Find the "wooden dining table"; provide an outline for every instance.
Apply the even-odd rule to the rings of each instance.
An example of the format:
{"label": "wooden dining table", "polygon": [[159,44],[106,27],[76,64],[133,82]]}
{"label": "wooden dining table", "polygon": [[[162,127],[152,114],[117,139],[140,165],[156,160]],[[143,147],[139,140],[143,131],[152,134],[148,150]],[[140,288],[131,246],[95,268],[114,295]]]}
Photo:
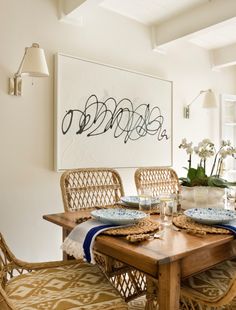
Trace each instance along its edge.
{"label": "wooden dining table", "polygon": [[[129,242],[123,237],[100,235],[96,238],[94,248],[101,253],[122,262],[139,270],[153,279],[158,280],[158,296],[159,310],[179,310],[180,288],[181,280],[194,274],[207,269],[220,262],[236,256],[236,241],[231,233],[227,235],[223,234],[192,235],[183,230],[179,231],[169,228],[166,230],[162,239],[155,239],[133,244]],[[90,211],[80,211],[43,215],[44,219],[62,227],[64,237],[77,225],[76,219],[83,217],[90,216]],[[154,220],[158,220],[158,216],[151,216]]]}

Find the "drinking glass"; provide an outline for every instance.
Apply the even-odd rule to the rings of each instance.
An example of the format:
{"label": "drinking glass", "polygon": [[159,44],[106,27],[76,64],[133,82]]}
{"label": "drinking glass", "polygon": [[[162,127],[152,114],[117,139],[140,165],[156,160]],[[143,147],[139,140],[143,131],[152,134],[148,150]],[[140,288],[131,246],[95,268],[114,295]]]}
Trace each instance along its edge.
{"label": "drinking glass", "polygon": [[167,226],[172,226],[173,213],[175,205],[175,200],[172,194],[168,193],[162,193],[159,195],[160,203],[160,217],[162,225]]}
{"label": "drinking glass", "polygon": [[138,191],[139,197],[139,209],[140,211],[149,212],[151,211],[152,195],[152,191],[149,189],[142,189]]}
{"label": "drinking glass", "polygon": [[235,188],[231,187],[230,188],[226,188],[225,191],[225,209],[231,210],[235,210],[235,206],[236,196]]}

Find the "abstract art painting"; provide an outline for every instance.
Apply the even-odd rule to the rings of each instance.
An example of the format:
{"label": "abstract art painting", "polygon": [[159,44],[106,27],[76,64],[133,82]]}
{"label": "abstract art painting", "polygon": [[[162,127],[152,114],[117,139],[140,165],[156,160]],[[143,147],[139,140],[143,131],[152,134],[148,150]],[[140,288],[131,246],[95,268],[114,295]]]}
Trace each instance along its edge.
{"label": "abstract art painting", "polygon": [[55,170],[60,170],[87,167],[117,167],[172,166],[172,82],[152,76],[78,58],[57,53],[55,57]]}

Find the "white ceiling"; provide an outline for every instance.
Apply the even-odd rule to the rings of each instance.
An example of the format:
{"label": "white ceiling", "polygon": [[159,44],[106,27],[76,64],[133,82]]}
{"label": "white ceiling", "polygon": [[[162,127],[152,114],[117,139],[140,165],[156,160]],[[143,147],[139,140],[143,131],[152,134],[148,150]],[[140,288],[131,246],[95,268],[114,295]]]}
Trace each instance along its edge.
{"label": "white ceiling", "polygon": [[236,0],[58,0],[59,2],[62,20],[76,22],[79,24],[84,14],[89,14],[96,8],[101,8],[108,11],[112,14],[119,14],[135,21],[149,27],[152,34],[152,41],[153,50],[160,51],[167,44],[182,39],[190,41],[190,42],[208,50],[212,53],[213,67],[222,67],[236,64]]}
{"label": "white ceiling", "polygon": [[[178,15],[191,10],[202,4],[213,1],[215,0],[103,0],[100,4],[101,7],[137,21],[148,26],[157,25]],[[189,38],[189,41],[201,47],[208,49],[213,49],[228,45],[236,42],[236,21],[234,20],[225,25],[221,25],[212,29],[196,34]]]}
{"label": "white ceiling", "polygon": [[135,20],[139,22],[149,26],[153,24],[157,24],[178,14],[193,8],[198,5],[209,0],[103,0],[99,5],[104,8],[112,11]]}

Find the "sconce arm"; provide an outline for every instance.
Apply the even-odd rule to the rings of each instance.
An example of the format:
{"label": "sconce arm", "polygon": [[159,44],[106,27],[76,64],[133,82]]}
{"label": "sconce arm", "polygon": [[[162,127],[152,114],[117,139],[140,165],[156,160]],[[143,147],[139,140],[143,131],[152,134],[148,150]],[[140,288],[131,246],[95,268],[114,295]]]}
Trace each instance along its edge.
{"label": "sconce arm", "polygon": [[209,89],[207,90],[201,90],[197,96],[187,105],[184,107],[184,118],[185,118],[189,119],[190,113],[190,106],[193,105],[191,104],[197,100],[195,99],[198,99],[202,94],[207,92],[211,90]]}
{"label": "sconce arm", "polygon": [[27,48],[25,48],[25,51],[22,59],[18,69],[16,73],[14,75],[15,78],[18,77],[22,76],[21,75],[21,73],[23,65],[27,51]]}

